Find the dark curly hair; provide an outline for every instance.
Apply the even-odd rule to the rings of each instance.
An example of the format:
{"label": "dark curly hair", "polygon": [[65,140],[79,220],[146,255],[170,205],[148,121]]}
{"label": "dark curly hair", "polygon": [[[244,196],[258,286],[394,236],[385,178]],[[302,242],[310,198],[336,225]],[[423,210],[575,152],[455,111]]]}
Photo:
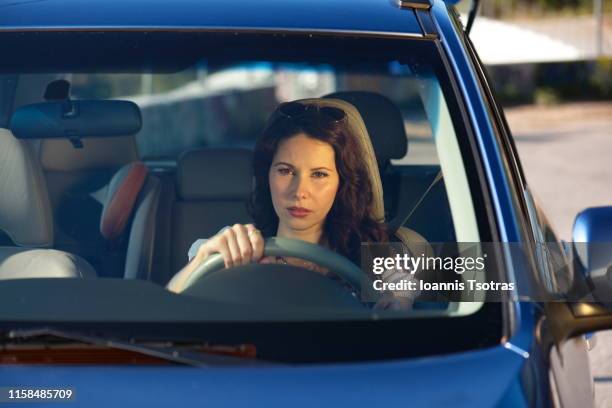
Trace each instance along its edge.
{"label": "dark curly hair", "polygon": [[356,264],[360,264],[360,242],[388,242],[388,236],[385,225],[372,218],[373,190],[367,170],[363,163],[363,154],[355,137],[349,134],[344,121],[337,122],[331,121],[315,109],[297,117],[287,117],[276,112],[272,114],[263,132],[257,141],[254,156],[255,187],[249,205],[249,211],[255,222],[256,227],[262,231],[264,237],[274,236],[277,231],[279,219],[273,207],[268,176],[274,155],[281,141],[302,133],[314,139],[325,142],[332,146],[335,154],[335,162],[339,175],[339,187],[333,204],[327,216],[324,227],[324,233],[330,248],[348,258]]}

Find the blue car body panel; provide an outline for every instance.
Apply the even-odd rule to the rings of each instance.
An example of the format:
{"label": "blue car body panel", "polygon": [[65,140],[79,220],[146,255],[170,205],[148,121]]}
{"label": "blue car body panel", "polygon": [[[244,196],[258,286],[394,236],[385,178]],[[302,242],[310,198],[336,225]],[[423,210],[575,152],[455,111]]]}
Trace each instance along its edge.
{"label": "blue car body panel", "polygon": [[6,367],[0,368],[0,383],[6,386],[21,385],[48,387],[72,386],[76,393],[76,402],[69,405],[87,407],[132,406],[162,407],[174,406],[179,400],[183,406],[213,406],[236,407],[252,406],[279,407],[347,406],[356,407],[377,407],[382,400],[387,404],[405,404],[412,407],[449,407],[466,408],[495,406],[504,398],[522,399],[512,389],[514,381],[520,371],[524,358],[500,346],[485,350],[438,357],[399,361],[353,364],[335,364],[295,367],[232,368],[146,367],[110,367],[90,366],[76,367],[46,366]]}
{"label": "blue car body panel", "polygon": [[0,30],[25,29],[134,28],[148,28],[152,29],[175,28],[186,29],[191,28],[276,29],[304,29],[310,31],[321,30],[388,32],[415,34],[420,35],[422,31],[413,10],[400,8],[390,0],[343,0],[339,1],[319,0],[300,1],[272,0],[261,2],[254,0],[208,0],[195,6],[193,0],[175,0],[171,2],[155,0],[138,0],[134,1],[112,0],[48,0],[33,2],[13,2],[0,6]]}
{"label": "blue car body panel", "polygon": [[[522,242],[518,221],[519,217],[512,203],[512,197],[509,186],[511,182],[507,176],[502,153],[496,139],[490,117],[484,102],[485,98],[479,87],[478,82],[463,45],[457,35],[447,14],[446,5],[440,1],[436,1],[432,8],[442,45],[452,68],[456,73],[456,77],[461,79],[458,84],[462,91],[467,112],[473,124],[474,135],[478,143],[492,195],[496,213],[500,237],[503,242]],[[533,342],[533,306],[528,303],[514,303],[514,314],[517,321],[516,330],[509,343],[527,351]],[[513,264],[507,270],[509,281],[515,281],[520,285],[521,275],[512,273],[517,268],[528,268],[528,261],[515,256],[506,258]]]}
{"label": "blue car body panel", "polygon": [[[479,82],[464,47],[457,35],[448,16],[444,2],[436,1],[432,8],[442,47],[445,51],[450,64],[457,77],[462,79],[457,82],[462,91],[467,112],[473,124],[474,137],[477,140],[497,215],[498,230],[502,242],[521,242],[519,217],[514,206],[507,172],[502,153],[496,139],[488,108],[484,105],[485,98],[479,86]],[[535,343],[534,335],[536,310],[534,304],[527,302],[511,302],[514,327],[510,338],[504,344],[515,352],[529,357]],[[513,271],[529,270],[529,260],[514,255],[505,257],[511,263],[507,269],[508,280],[516,282],[518,287],[524,284],[525,275]],[[516,383],[508,398],[516,398],[516,393],[524,393],[519,375],[517,374]]]}
{"label": "blue car body panel", "polygon": [[[535,309],[533,304],[513,302],[514,331],[505,344],[487,349],[437,357],[387,362],[315,365],[296,367],[226,368],[199,369],[187,367],[37,366],[4,366],[0,368],[0,384],[4,386],[73,386],[77,394],[75,406],[97,407],[118,406],[171,406],[177,403],[210,406],[379,406],[380,402],[432,407],[463,407],[526,406],[520,378],[534,343]],[[167,1],[149,0],[132,1],[112,0],[48,0],[37,2],[16,2],[0,5],[0,31],[56,29],[175,29],[204,28],[270,30],[345,31],[406,34],[420,36],[422,31],[414,11],[409,9],[401,10],[393,1],[385,0],[267,0],[264,4],[251,0],[208,0],[196,8],[191,0],[175,0],[169,10]],[[506,168],[479,82],[443,1],[435,0],[431,9],[442,47],[458,82],[482,159],[494,204],[500,237],[503,242],[521,242],[520,219],[514,206]],[[528,259],[514,258],[510,272],[528,267]],[[510,279],[519,282],[522,275],[517,274]],[[145,6],[146,13],[139,12]]]}

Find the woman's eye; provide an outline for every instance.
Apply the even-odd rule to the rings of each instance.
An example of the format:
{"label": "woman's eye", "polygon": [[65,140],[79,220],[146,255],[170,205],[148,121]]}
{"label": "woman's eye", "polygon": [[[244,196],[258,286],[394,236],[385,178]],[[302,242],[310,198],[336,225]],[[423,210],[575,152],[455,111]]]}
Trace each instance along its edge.
{"label": "woman's eye", "polygon": [[278,173],[282,175],[290,175],[292,172],[293,171],[289,168],[278,168]]}
{"label": "woman's eye", "polygon": [[312,173],[313,177],[318,178],[323,178],[328,176],[328,174],[324,172],[320,171],[316,171]]}

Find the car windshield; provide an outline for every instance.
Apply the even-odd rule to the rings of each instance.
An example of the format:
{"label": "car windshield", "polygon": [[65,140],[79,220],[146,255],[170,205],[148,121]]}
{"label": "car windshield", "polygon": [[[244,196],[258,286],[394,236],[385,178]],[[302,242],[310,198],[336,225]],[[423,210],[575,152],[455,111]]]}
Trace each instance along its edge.
{"label": "car windshield", "polygon": [[[84,47],[86,34],[74,33],[73,48],[58,44],[58,55],[21,55],[2,66],[0,93],[0,133],[8,139],[39,167],[44,180],[36,180],[37,169],[13,177],[11,189],[2,190],[0,241],[4,252],[0,272],[0,308],[2,321],[195,324],[210,323],[227,330],[227,323],[259,325],[288,323],[298,330],[330,330],[335,321],[349,323],[371,340],[380,334],[417,342],[421,348],[407,353],[400,344],[391,347],[397,354],[420,354],[482,346],[498,340],[501,332],[501,308],[462,291],[458,296],[427,298],[423,281],[401,260],[444,258],[450,244],[483,242],[491,238],[478,177],[467,125],[454,82],[434,41],[418,39],[356,39],[340,37],[278,36],[193,33],[118,33],[98,34],[97,50]],[[389,239],[361,243],[358,261],[330,245],[312,245],[282,254],[284,242],[274,259],[283,261],[212,270],[194,279],[184,292],[174,293],[165,288],[176,273],[186,266],[198,240],[211,238],[225,226],[253,223],[252,202],[258,162],[253,159],[260,138],[273,112],[291,120],[304,116],[303,111],[279,111],[278,106],[291,101],[317,105],[317,113],[341,122],[359,142],[353,167],[364,169],[370,191],[371,218],[387,228]],[[24,206],[11,194],[49,201],[49,214]],[[241,339],[264,349],[276,332],[272,330],[252,338],[242,333]],[[455,331],[464,340],[455,342],[438,338],[441,330]],[[339,174],[339,192],[349,180],[356,183],[357,175]],[[470,275],[455,271],[443,281],[467,280]],[[313,256],[306,265],[285,260],[299,258],[299,253]],[[33,258],[47,266],[28,275]],[[338,259],[319,254],[315,246],[339,255]],[[27,307],[15,307],[19,296],[27,298]],[[416,287],[387,285],[401,281],[414,283]],[[113,55],[101,50],[119,44]],[[340,117],[331,111],[323,106],[340,108]],[[29,183],[43,189],[31,194]],[[402,279],[388,277],[403,271]],[[373,42],[364,49],[359,42]],[[340,167],[337,149],[334,163]],[[319,265],[325,272],[307,266]]]}

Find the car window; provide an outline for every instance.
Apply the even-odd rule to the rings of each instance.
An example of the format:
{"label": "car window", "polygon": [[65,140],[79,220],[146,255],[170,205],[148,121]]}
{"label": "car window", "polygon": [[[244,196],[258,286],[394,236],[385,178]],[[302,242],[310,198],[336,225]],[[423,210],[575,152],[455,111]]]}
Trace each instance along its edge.
{"label": "car window", "polygon": [[[170,69],[147,66],[98,66],[88,60],[86,67],[68,65],[43,72],[23,71],[15,99],[35,103],[43,103],[46,86],[57,78],[69,82],[71,101],[132,101],[140,111],[142,126],[135,134],[109,137],[58,138],[41,141],[39,158],[48,188],[55,226],[53,248],[80,256],[97,271],[98,280],[132,278],[149,281],[161,289],[188,262],[187,252],[198,239],[204,241],[226,225],[249,222],[250,196],[243,189],[252,189],[251,167],[233,156],[239,150],[245,159],[254,150],[270,116],[281,103],[311,98],[337,99],[339,95],[366,95],[364,104],[353,102],[358,115],[347,118],[361,128],[372,151],[363,151],[357,162],[376,174],[380,190],[381,220],[391,229],[389,251],[398,251],[416,258],[443,257],[446,249],[472,243],[472,253],[479,259],[481,237],[490,236],[485,218],[486,209],[476,209],[483,201],[477,179],[465,169],[476,161],[465,146],[468,133],[456,106],[460,105],[437,47],[419,40],[385,45],[377,55],[361,56],[354,42],[348,41],[344,48],[335,43],[333,49],[287,40],[280,47],[249,53],[234,52],[227,55],[200,49]],[[308,307],[292,305],[282,309],[282,318],[292,321],[338,319],[367,320],[373,317],[390,319],[465,318],[492,311],[482,298],[474,298],[468,289],[456,291],[460,294],[442,301],[419,300],[420,291],[407,291],[409,307],[394,297],[386,304],[378,299],[360,299],[367,309],[351,311],[346,305],[354,300],[338,293],[336,300],[323,286],[311,296],[322,301]],[[231,310],[242,302],[252,305],[227,320],[251,321],[260,319],[273,297],[279,303],[284,297],[270,287],[298,286],[299,279],[311,279],[298,274],[293,281],[286,277],[272,279],[262,295],[251,294],[248,301],[240,300],[240,290],[221,289],[214,291],[199,282],[183,296],[203,302],[198,319],[220,319],[215,310]],[[137,161],[149,170],[126,218],[127,230],[115,240],[108,240],[101,230],[119,184],[126,176],[115,177]],[[450,271],[447,281],[486,280],[488,271],[484,267],[479,271]],[[377,279],[372,259],[365,257],[359,267],[368,279]],[[376,110],[378,98],[388,101],[390,109]],[[149,318],[154,319],[163,303],[151,307]],[[209,276],[232,276],[230,269]],[[401,126],[391,129],[388,124],[397,119]],[[137,275],[125,276],[128,267]],[[225,290],[233,294],[225,297],[218,294]],[[28,105],[21,101],[13,110]],[[402,267],[389,267],[387,273]],[[269,265],[270,275],[277,268]],[[253,274],[240,279],[253,279]]]}
{"label": "car window", "polygon": [[[419,78],[406,66],[395,61],[387,66],[388,72],[338,71],[329,66],[260,62],[246,63],[207,74],[204,64],[173,74],[68,74],[64,77],[72,80],[74,96],[78,98],[113,98],[133,101],[138,104],[143,115],[143,128],[136,136],[140,157],[145,160],[159,158],[175,160],[183,151],[199,147],[248,146],[252,148],[269,115],[277,104],[293,100],[318,97],[336,92],[353,91],[370,91],[386,96],[401,110],[409,146],[405,156],[391,161],[394,167],[405,169],[441,168],[440,156],[444,162],[446,178],[457,178],[451,185],[458,190],[450,199],[454,201],[455,223],[466,223],[458,227],[463,242],[478,242],[478,234],[473,214],[473,209],[456,135],[440,86],[435,77]],[[447,233],[447,237],[455,239],[456,224]]]}
{"label": "car window", "polygon": [[[255,63],[248,66],[237,66],[211,73],[206,68],[206,64],[201,64],[191,69],[171,74],[67,74],[61,75],[72,83],[72,96],[78,99],[101,99],[110,98],[131,100],[137,103],[145,116],[144,127],[137,136],[141,156],[146,159],[155,157],[171,159],[188,148],[206,145],[225,145],[243,142],[252,144],[257,133],[263,126],[272,106],[268,103],[260,112],[252,112],[253,99],[277,102],[314,97],[338,91],[358,89],[384,93],[392,99],[402,111],[406,124],[406,131],[412,154],[394,160],[398,164],[440,165],[434,148],[432,130],[418,92],[419,81],[407,75],[391,77],[377,73],[368,74],[344,72],[335,72],[329,68],[261,63]],[[161,106],[177,107],[191,105],[205,105],[218,104],[224,116],[214,118],[214,123],[190,121],[186,123],[176,119],[181,125],[161,120]],[[248,104],[252,109],[239,111],[241,104]],[[251,123],[242,129],[238,122]],[[398,70],[399,63],[389,69]],[[171,137],[157,136],[162,133]],[[266,91],[275,93],[266,96]]]}

